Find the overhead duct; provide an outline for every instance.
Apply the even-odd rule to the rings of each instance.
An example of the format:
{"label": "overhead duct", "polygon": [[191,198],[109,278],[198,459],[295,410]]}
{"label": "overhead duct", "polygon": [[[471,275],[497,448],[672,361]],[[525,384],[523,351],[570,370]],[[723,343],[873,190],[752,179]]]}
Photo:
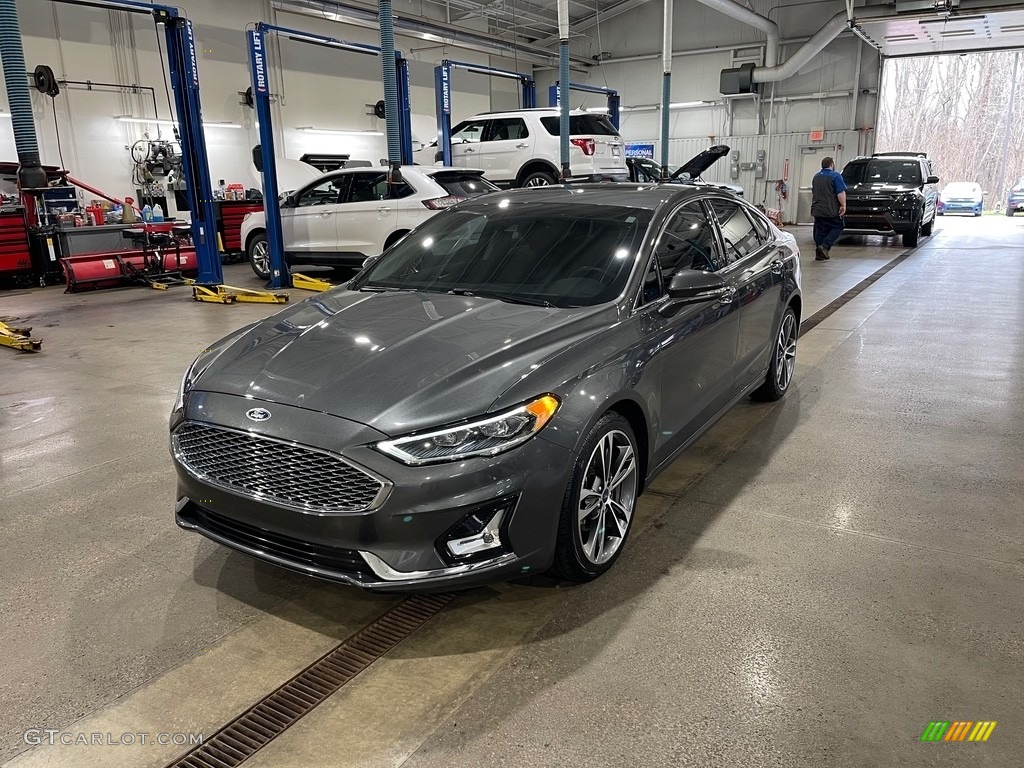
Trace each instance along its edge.
{"label": "overhead duct", "polygon": [[849,27],[847,12],[843,11],[837,13],[783,63],[778,65],[758,67],[752,64],[746,64],[738,68],[721,70],[720,91],[724,94],[754,93],[757,84],[778,82],[790,78],[806,65],[842,32]]}
{"label": "overhead duct", "polygon": [[47,176],[42,168],[26,71],[26,67],[16,0],[0,0],[0,52],[20,169],[18,176],[19,184],[22,189],[37,189],[47,186]]}
{"label": "overhead duct", "polygon": [[765,55],[765,65],[772,68],[778,64],[778,58],[780,35],[778,25],[773,21],[756,13],[747,7],[733,0],[697,0],[702,4],[740,21],[765,33],[767,40]]}
{"label": "overhead duct", "polygon": [[[501,40],[490,34],[465,29],[445,22],[407,13],[401,13],[394,18],[395,30],[414,37],[460,48],[510,57],[517,56],[519,60],[546,66],[559,67],[559,57],[548,50],[534,45]],[[304,14],[319,19],[351,24],[371,29],[377,29],[379,25],[377,11],[355,2],[338,0],[272,0],[272,7],[281,11]],[[594,65],[593,60],[572,56],[571,61],[573,70],[584,72]]]}

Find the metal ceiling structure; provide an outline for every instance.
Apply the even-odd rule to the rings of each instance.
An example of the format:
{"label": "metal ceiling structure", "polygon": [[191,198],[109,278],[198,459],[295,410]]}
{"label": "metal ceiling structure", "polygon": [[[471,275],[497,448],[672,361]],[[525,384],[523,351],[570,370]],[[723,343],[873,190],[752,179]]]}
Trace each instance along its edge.
{"label": "metal ceiling structure", "polygon": [[989,0],[896,0],[895,5],[855,7],[850,25],[854,32],[886,57],[906,57],[1017,49],[1024,48],[1024,1],[1008,0],[995,4]]}

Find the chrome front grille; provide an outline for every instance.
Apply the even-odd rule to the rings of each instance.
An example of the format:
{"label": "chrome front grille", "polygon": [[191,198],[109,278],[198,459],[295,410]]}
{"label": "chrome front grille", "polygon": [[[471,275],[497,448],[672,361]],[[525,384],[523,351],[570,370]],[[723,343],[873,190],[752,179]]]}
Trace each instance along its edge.
{"label": "chrome front grille", "polygon": [[332,454],[305,446],[245,432],[187,421],[172,434],[174,453],[185,469],[199,479],[252,498],[309,512],[357,512],[370,509],[382,500],[388,484]]}

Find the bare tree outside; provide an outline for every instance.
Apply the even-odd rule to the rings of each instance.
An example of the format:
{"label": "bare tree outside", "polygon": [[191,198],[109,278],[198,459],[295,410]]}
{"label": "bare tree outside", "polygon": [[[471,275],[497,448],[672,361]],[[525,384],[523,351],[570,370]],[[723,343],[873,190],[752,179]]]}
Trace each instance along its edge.
{"label": "bare tree outside", "polygon": [[1024,87],[1014,87],[1014,70],[1018,80],[1024,77],[1024,59],[1019,52],[987,52],[979,53],[886,60],[884,68],[876,142],[877,151],[920,151],[928,153],[941,180],[941,188],[953,181],[977,182],[987,193],[985,208],[998,209],[1004,205],[1008,189],[1024,175]]}

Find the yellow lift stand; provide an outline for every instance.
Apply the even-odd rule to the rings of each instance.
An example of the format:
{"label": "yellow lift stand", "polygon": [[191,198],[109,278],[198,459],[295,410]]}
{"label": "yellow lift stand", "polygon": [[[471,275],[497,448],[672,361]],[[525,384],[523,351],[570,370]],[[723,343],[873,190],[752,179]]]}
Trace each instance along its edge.
{"label": "yellow lift stand", "polygon": [[42,340],[31,338],[31,327],[25,327],[20,328],[9,326],[5,322],[0,322],[0,345],[6,346],[20,351],[33,352],[37,352],[41,350]]}
{"label": "yellow lift stand", "polygon": [[292,288],[317,292],[321,292],[334,287],[334,284],[322,279],[308,276],[300,273],[291,273]]}
{"label": "yellow lift stand", "polygon": [[289,294],[255,290],[225,285],[204,286],[195,284],[193,280],[189,282],[193,290],[193,300],[211,303],[232,304],[238,302],[283,304],[289,302]]}

